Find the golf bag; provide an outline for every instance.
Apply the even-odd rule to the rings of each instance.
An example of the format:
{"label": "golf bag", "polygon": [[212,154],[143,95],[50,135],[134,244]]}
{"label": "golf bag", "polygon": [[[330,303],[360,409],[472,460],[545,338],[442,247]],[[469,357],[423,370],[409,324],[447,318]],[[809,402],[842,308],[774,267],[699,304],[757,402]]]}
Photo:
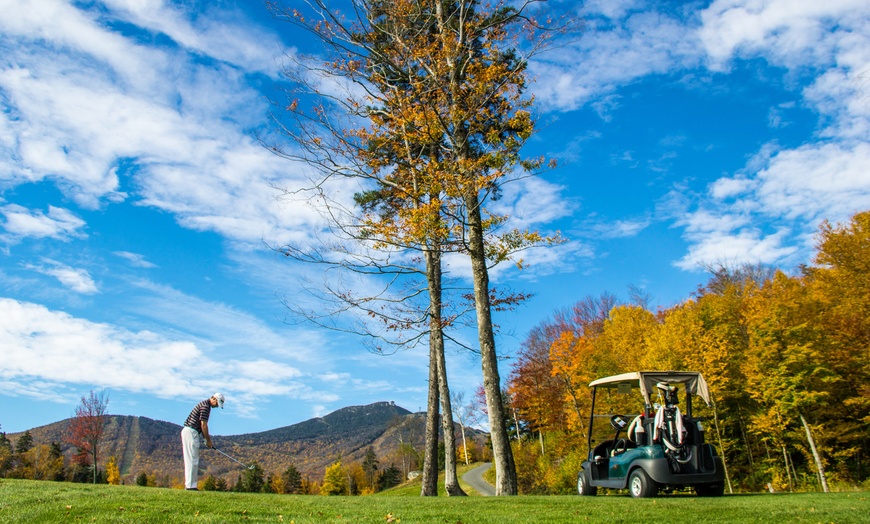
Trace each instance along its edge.
{"label": "golf bag", "polygon": [[657,387],[664,398],[664,404],[658,407],[654,421],[654,427],[653,442],[660,443],[664,446],[665,454],[674,473],[680,472],[683,466],[691,461],[693,454],[691,446],[687,445],[687,431],[678,405],[677,387],[664,383],[658,383]]}

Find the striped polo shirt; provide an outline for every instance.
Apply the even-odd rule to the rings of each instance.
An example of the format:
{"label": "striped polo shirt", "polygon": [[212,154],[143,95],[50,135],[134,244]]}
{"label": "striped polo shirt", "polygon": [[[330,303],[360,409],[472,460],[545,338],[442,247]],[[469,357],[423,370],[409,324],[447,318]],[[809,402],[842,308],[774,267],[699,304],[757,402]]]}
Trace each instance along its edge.
{"label": "striped polo shirt", "polygon": [[200,433],[202,433],[201,423],[204,421],[208,421],[211,409],[210,399],[206,399],[197,404],[193,409],[183,425],[194,429]]}

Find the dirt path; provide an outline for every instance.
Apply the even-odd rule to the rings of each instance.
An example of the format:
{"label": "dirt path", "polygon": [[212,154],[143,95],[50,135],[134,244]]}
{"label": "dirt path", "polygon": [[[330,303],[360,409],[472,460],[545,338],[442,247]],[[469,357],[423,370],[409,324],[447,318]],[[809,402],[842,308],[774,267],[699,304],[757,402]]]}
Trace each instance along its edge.
{"label": "dirt path", "polygon": [[462,478],[467,484],[484,496],[495,496],[495,488],[483,479],[483,473],[490,469],[493,465],[490,463],[485,463],[473,469],[464,474]]}

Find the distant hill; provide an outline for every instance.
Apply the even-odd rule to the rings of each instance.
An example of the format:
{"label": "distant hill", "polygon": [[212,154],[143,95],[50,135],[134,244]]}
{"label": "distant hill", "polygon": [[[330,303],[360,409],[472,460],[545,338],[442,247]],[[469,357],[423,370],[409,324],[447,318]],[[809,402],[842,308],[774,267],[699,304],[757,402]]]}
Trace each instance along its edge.
{"label": "distant hill", "polygon": [[[291,464],[312,480],[320,480],[327,466],[339,458],[346,462],[361,462],[367,448],[372,447],[383,467],[392,463],[401,468],[398,451],[403,443],[422,453],[424,439],[425,417],[423,413],[413,413],[391,402],[380,402],[369,405],[346,407],[324,416],[292,425],[263,432],[229,436],[215,436],[213,440],[218,448],[247,464],[257,461],[267,473],[281,473]],[[166,484],[182,477],[183,463],[180,441],[181,425],[142,417],[109,415],[100,456],[100,463],[103,468],[105,457],[116,456],[123,479],[130,483],[141,472],[156,476]],[[70,458],[75,450],[66,442],[70,419],[29,430],[36,445],[60,442],[66,456]],[[235,480],[240,471],[240,466],[214,451],[202,448],[200,466],[204,473]],[[14,444],[21,433],[6,435]],[[475,437],[481,440],[483,433],[474,430]]]}

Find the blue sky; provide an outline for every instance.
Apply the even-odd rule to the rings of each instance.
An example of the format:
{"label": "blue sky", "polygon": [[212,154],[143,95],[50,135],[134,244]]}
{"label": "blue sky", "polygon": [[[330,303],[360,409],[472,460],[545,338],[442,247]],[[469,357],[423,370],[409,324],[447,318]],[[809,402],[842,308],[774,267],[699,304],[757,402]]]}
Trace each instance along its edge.
{"label": "blue sky", "polygon": [[[291,242],[307,245],[324,226],[320,215],[303,200],[283,198],[275,188],[302,188],[311,169],[271,156],[252,136],[268,132],[269,99],[277,96],[290,55],[322,51],[300,31],[273,19],[258,1],[66,0],[0,0],[0,241],[0,426],[11,433],[71,416],[80,397],[92,389],[107,391],[110,411],[182,423],[193,404],[220,389],[228,404],[211,424],[216,435],[255,432],[291,424],[348,406],[390,399],[411,410],[424,409],[427,371],[424,347],[375,357],[355,338],[289,320],[283,302],[310,301],[301,286],[323,280],[323,268],[292,264],[265,247]],[[812,260],[816,228],[824,218],[839,223],[870,206],[870,7],[866,0],[719,0],[711,2],[596,0],[584,3],[550,1],[586,20],[583,30],[531,63],[540,129],[525,152],[560,159],[561,168],[507,187],[497,207],[511,216],[514,225],[561,232],[569,241],[555,248],[526,253],[527,270],[499,267],[493,273],[494,283],[536,295],[516,312],[498,314],[500,353],[511,356],[528,331],[558,308],[606,291],[627,299],[628,286],[641,287],[658,307],[682,302],[706,277],[703,264],[760,262],[790,269]],[[453,388],[471,393],[481,379],[477,360],[454,348],[448,366]],[[447,271],[458,280],[467,279],[467,264],[454,259]]]}

